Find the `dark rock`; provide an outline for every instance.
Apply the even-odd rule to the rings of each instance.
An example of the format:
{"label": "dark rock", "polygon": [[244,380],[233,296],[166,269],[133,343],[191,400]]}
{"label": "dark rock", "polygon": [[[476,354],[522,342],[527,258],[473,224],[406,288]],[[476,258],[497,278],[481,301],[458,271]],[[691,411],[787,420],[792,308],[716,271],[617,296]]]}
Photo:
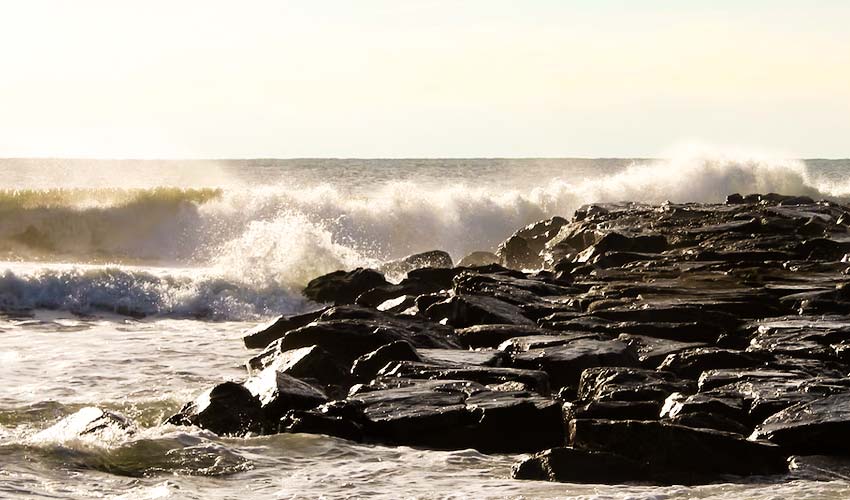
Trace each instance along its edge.
{"label": "dark rock", "polygon": [[511,477],[515,479],[581,483],[614,484],[644,480],[648,478],[646,467],[641,462],[629,459],[616,454],[578,449],[569,447],[559,447],[540,452],[514,465],[511,470]]}
{"label": "dark rock", "polygon": [[744,198],[740,194],[736,193],[727,196],[725,202],[727,205],[732,204],[743,204],[744,202]]}
{"label": "dark rock", "polygon": [[524,269],[532,269],[542,266],[542,259],[532,251],[531,247],[525,239],[518,236],[511,236],[498,247],[496,254],[500,258],[499,263],[508,268],[521,270]]}
{"label": "dark rock", "polygon": [[616,401],[610,400],[600,401],[595,400],[588,402],[573,402],[564,404],[565,421],[576,419],[598,419],[621,420],[658,420],[663,406],[659,401]]}
{"label": "dark rock", "polygon": [[290,411],[280,420],[280,432],[293,433],[320,434],[345,439],[351,441],[359,442],[363,440],[363,432],[361,426],[355,422],[338,416],[333,416],[317,411]]}
{"label": "dark rock", "polygon": [[560,332],[542,329],[536,326],[524,325],[494,324],[483,324],[464,328],[456,329],[455,333],[461,343],[468,348],[497,347],[505,341],[512,338],[536,335],[548,335],[546,334],[558,335]]}
{"label": "dark rock", "polygon": [[433,250],[426,252],[418,253],[399,259],[385,263],[380,267],[380,271],[385,274],[398,276],[403,275],[415,269],[424,268],[453,268],[453,261],[451,257],[447,252],[440,250]]}
{"label": "dark rock", "polygon": [[755,355],[734,350],[709,347],[686,350],[671,354],[659,365],[659,369],[670,371],[686,378],[697,379],[704,371],[725,368],[745,368],[756,367],[764,364],[763,360]]}
{"label": "dark rock", "polygon": [[706,347],[706,343],[694,342],[680,342],[667,339],[646,336],[626,334],[619,334],[618,339],[633,348],[637,353],[641,366],[649,368],[656,368],[668,355],[699,347]]}
{"label": "dark rock", "polygon": [[460,349],[420,349],[419,351],[424,361],[428,363],[454,367],[483,366],[497,367],[502,365],[506,358],[505,353],[499,350],[493,349],[464,350]]}
{"label": "dark rock", "polygon": [[445,319],[452,326],[460,328],[481,324],[509,324],[534,326],[534,322],[522,314],[522,310],[516,306],[491,297],[470,295],[454,296],[443,302],[431,305],[425,312],[425,316],[435,321]]}
{"label": "dark rock", "polygon": [[789,460],[789,471],[792,478],[810,481],[846,481],[850,476],[850,457],[843,456],[806,455],[808,456],[792,456]]}
{"label": "dark rock", "polygon": [[382,346],[376,350],[360,357],[355,361],[351,369],[351,372],[355,379],[364,382],[372,379],[384,366],[393,361],[423,361],[416,349],[408,342],[403,340],[399,340]]}
{"label": "dark rock", "polygon": [[483,266],[493,264],[499,264],[500,260],[499,256],[491,252],[479,251],[475,251],[462,258],[457,265],[459,267],[472,267]]}
{"label": "dark rock", "polygon": [[302,314],[286,316],[281,316],[269,322],[248,330],[243,333],[243,342],[247,348],[264,348],[276,340],[283,337],[290,330],[304,326],[315,320],[328,309],[324,308]]}
{"label": "dark rock", "polygon": [[129,437],[136,433],[136,427],[128,418],[119,413],[95,407],[84,407],[73,414],[63,418],[54,424],[34,436],[35,441],[65,441],[77,438],[92,439],[107,443],[115,440],[119,437]]}
{"label": "dark rock", "polygon": [[328,401],[327,396],[319,389],[305,382],[295,378],[280,370],[275,365],[265,369],[255,376],[248,379],[243,385],[255,396],[259,399],[266,420],[270,422],[277,421],[290,410],[300,410],[314,408]]}
{"label": "dark rock", "polygon": [[416,308],[416,297],[411,295],[406,295],[397,297],[398,298],[386,300],[375,308],[379,311],[391,313],[408,314],[418,312]]}
{"label": "dark rock", "polygon": [[651,478],[665,482],[698,483],[717,478],[722,475],[780,474],[786,471],[785,457],[778,447],[763,443],[744,439],[739,435],[706,429],[698,429],[652,421],[579,420],[570,421],[570,443],[576,448],[620,454],[626,457],[646,464]]}
{"label": "dark rock", "polygon": [[398,284],[388,284],[375,287],[359,295],[356,300],[356,304],[367,307],[374,308],[389,300],[404,296],[411,295],[416,296],[438,292],[443,288],[432,283],[418,279],[405,278]]}
{"label": "dark rock", "polygon": [[454,380],[464,380],[476,382],[483,385],[495,385],[510,382],[517,382],[527,389],[542,395],[550,395],[549,376],[543,371],[509,368],[481,366],[444,366],[408,361],[401,361],[388,364],[378,375],[385,377],[393,377],[407,379]]}
{"label": "dark rock", "polygon": [[226,382],[216,386],[200,395],[197,399],[187,404],[176,414],[167,419],[166,423],[177,425],[193,425],[213,432],[220,435],[242,435],[262,432],[266,426],[260,400],[245,387],[234,382]]}
{"label": "dark rock", "polygon": [[388,284],[383,275],[377,271],[370,269],[358,268],[352,271],[338,271],[321,276],[310,281],[303,292],[306,297],[317,302],[329,302],[337,305],[354,303],[358,296],[370,289]]}
{"label": "dark rock", "polygon": [[766,439],[778,444],[790,452],[800,454],[833,454],[848,455],[849,451],[846,437],[850,434],[850,392],[846,392],[789,407],[767,418],[754,432],[753,437],[757,439]]}
{"label": "dark rock", "polygon": [[350,378],[348,365],[337,357],[320,347],[314,345],[295,349],[281,350],[279,341],[261,354],[248,362],[249,371],[258,371],[268,367],[296,378],[314,380],[323,387],[348,385]]}
{"label": "dark rock", "polygon": [[673,373],[667,372],[627,367],[596,367],[584,370],[581,376],[578,391],[578,398],[585,401],[595,400],[600,401],[654,401],[661,403],[672,393],[693,390],[695,383],[679,380]]}
{"label": "dark rock", "polygon": [[637,366],[637,357],[624,343],[615,340],[607,341],[580,339],[567,344],[541,348],[536,348],[521,352],[512,353],[512,365],[519,368],[542,370],[549,374],[553,389],[568,386],[577,388],[581,372],[586,369],[601,366]]}

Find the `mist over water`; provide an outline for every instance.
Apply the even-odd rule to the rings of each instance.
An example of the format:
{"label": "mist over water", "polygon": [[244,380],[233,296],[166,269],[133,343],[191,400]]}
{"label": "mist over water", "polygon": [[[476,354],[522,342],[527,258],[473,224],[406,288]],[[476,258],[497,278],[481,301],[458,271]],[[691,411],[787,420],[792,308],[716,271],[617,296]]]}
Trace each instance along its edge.
{"label": "mist over water", "polygon": [[51,308],[85,312],[101,310],[142,315],[157,314],[227,318],[252,318],[296,311],[306,306],[297,291],[311,278],[335,270],[374,265],[413,253],[435,249],[447,250],[456,261],[473,250],[492,250],[518,227],[555,215],[569,216],[580,205],[592,202],[634,201],[717,202],[732,192],[776,192],[816,197],[845,197],[850,191],[844,172],[850,161],[799,161],[688,150],[667,160],[614,159],[442,160],[270,160],[216,161],[1,160],[0,169],[6,189],[0,193],[0,255],[15,263],[0,278],[0,305],[7,309]]}

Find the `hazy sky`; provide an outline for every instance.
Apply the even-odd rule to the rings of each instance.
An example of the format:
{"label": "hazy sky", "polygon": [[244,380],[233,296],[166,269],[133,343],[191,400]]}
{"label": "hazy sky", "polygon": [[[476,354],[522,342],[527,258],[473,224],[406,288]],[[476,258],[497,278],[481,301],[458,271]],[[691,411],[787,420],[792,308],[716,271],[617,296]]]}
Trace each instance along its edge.
{"label": "hazy sky", "polygon": [[748,147],[805,157],[850,157],[850,1],[536,0],[457,0],[241,1],[0,0],[0,156],[143,157],[454,157],[487,156],[649,156],[688,141]]}

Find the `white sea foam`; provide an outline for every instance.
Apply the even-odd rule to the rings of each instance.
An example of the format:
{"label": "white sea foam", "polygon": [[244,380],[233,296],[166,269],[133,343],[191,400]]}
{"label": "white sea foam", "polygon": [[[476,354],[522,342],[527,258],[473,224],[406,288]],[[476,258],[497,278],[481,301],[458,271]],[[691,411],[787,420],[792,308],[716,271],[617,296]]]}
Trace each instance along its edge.
{"label": "white sea foam", "polygon": [[[77,310],[110,310],[134,313],[230,317],[248,317],[295,310],[304,305],[297,292],[310,278],[333,270],[375,265],[381,261],[432,249],[445,249],[457,260],[473,250],[492,250],[518,227],[554,215],[569,215],[580,205],[591,202],[632,201],[718,202],[730,193],[775,192],[822,197],[842,197],[850,193],[850,184],[813,175],[802,161],[689,149],[666,160],[643,162],[590,177],[556,169],[531,188],[514,188],[510,178],[476,178],[476,171],[449,185],[376,179],[372,188],[353,190],[345,183],[317,174],[312,182],[261,184],[225,183],[229,187],[203,190],[178,188],[129,190],[117,185],[94,189],[7,191],[0,202],[0,249],[13,259],[97,264],[93,268],[76,265],[69,269],[38,265],[25,272],[9,271],[0,277],[0,307],[7,309],[40,307]],[[203,186],[203,176],[193,181]]]}

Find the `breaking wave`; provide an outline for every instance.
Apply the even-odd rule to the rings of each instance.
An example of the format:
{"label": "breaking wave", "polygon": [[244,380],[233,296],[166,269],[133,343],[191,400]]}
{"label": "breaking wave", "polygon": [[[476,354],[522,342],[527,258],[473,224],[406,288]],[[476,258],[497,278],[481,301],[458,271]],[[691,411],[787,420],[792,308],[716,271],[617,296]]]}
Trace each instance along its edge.
{"label": "breaking wave", "polygon": [[472,170],[464,182],[442,187],[406,181],[377,181],[372,189],[355,191],[324,178],[294,187],[286,183],[207,189],[166,188],[126,189],[119,187],[0,191],[0,250],[10,262],[75,262],[70,268],[45,267],[27,271],[9,270],[0,278],[0,307],[5,309],[42,307],[75,310],[107,310],[137,314],[164,314],[245,317],[294,310],[305,305],[297,291],[312,277],[335,270],[370,265],[424,250],[445,249],[457,260],[473,250],[492,250],[518,227],[554,215],[569,215],[580,205],[591,202],[634,201],[717,202],[730,193],[772,192],[823,197],[842,197],[850,193],[850,186],[813,175],[803,161],[689,152],[669,160],[637,162],[615,171],[606,170],[595,176],[572,178],[569,171],[556,171],[530,189],[512,188],[510,179],[478,179]]}

